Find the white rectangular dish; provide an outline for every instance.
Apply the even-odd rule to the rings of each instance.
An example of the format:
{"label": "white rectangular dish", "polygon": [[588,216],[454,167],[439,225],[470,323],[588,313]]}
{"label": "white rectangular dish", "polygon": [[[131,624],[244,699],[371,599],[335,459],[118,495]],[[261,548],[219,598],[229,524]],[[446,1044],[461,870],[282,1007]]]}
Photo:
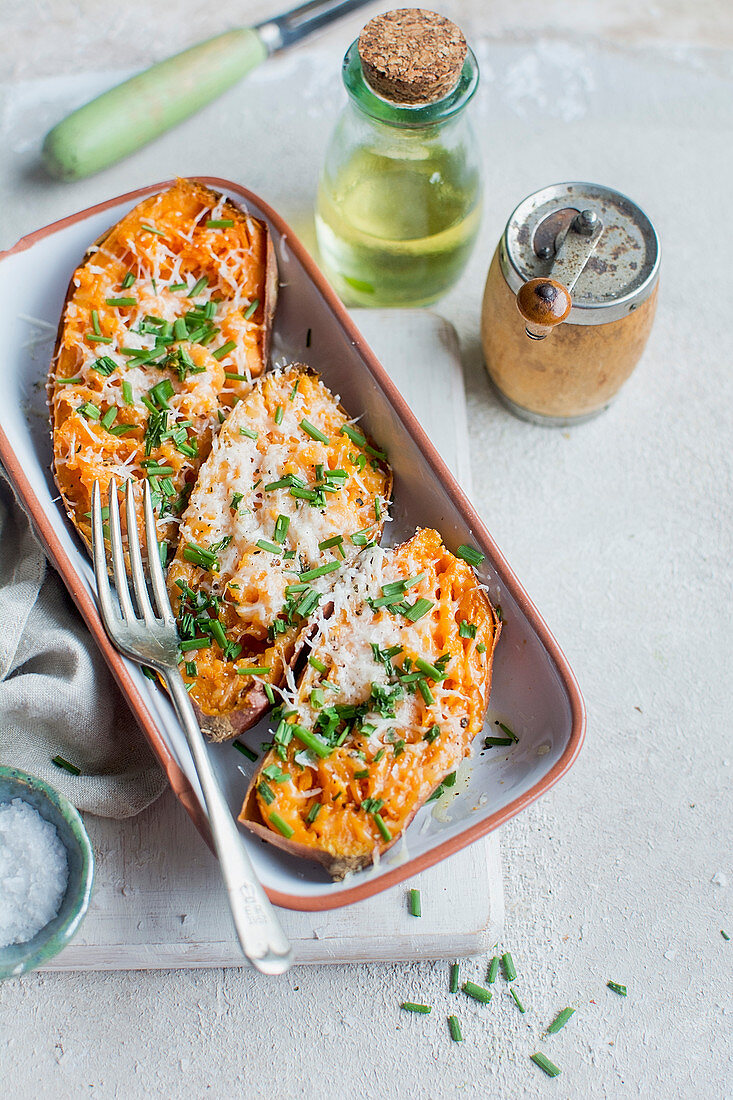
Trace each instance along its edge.
{"label": "white rectangular dish", "polygon": [[[509,751],[481,753],[478,737],[472,757],[462,765],[450,810],[439,819],[427,807],[420,811],[403,840],[375,867],[334,884],[317,865],[306,864],[252,838],[244,837],[266,889],[275,903],[297,909],[327,909],[368,897],[431,865],[498,826],[540,796],[570,767],[583,741],[584,707],[576,681],[560,649],[463,493],[308,254],[279,216],[257,197],[229,181],[206,178],[201,182],[222,191],[270,224],[282,285],[274,330],[274,356],[310,363],[388,453],[395,477],[393,519],[386,529],[385,542],[399,544],[419,526],[436,528],[450,549],[468,541],[487,555],[478,571],[495,605],[500,604],[505,624],[496,655],[488,727],[498,718],[510,724],[520,739]],[[58,504],[50,471],[51,447],[43,390],[48,362],[33,355],[33,332],[58,323],[68,279],[89,244],[144,196],[166,185],[157,184],[89,209],[30,235],[0,257],[0,322],[4,336],[0,358],[0,457],[33,519],[38,532],[114,672],[182,803],[205,835],[206,823],[200,792],[183,734],[164,694],[110,646],[96,611],[92,571],[84,550]],[[209,748],[233,812],[239,811],[247,782],[238,767],[247,763],[226,744]],[[253,747],[270,737],[266,720],[244,736]]]}

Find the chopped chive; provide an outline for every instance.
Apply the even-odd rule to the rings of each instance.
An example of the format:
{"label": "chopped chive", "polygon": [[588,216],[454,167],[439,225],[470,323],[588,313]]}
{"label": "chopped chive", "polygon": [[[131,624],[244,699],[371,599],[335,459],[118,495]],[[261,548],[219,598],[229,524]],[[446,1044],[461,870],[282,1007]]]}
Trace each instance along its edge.
{"label": "chopped chive", "polygon": [[424,616],[434,605],[434,601],[425,598],[421,598],[406,612],[405,616],[408,620],[414,623]]}
{"label": "chopped chive", "polygon": [[154,386],[148,391],[150,399],[161,409],[169,409],[168,399],[175,395],[175,391],[170,379],[166,378]]}
{"label": "chopped chive", "polygon": [[340,434],[346,435],[353,443],[362,448],[366,446],[366,440],[365,436],[351,425],[344,425],[341,429]]}
{"label": "chopped chive", "polygon": [[456,785],[457,776],[455,770],[446,776],[443,781],[443,786],[447,788],[451,788]]}
{"label": "chopped chive", "polygon": [[326,664],[316,657],[310,656],[308,659],[308,663],[318,671],[324,674],[327,670]]}
{"label": "chopped chive", "polygon": [[412,577],[405,579],[403,583],[406,590],[416,584],[420,583],[426,577],[426,573],[424,571]]}
{"label": "chopped chive", "polygon": [[459,963],[455,963],[451,965],[450,975],[449,992],[453,993],[457,993],[459,981]]}
{"label": "chopped chive", "polygon": [[330,755],[331,749],[328,745],[310,731],[298,725],[293,725],[292,728],[294,736],[303,744],[308,748],[315,752],[320,758],[325,759]]}
{"label": "chopped chive", "polygon": [[197,639],[192,639],[181,641],[180,648],[182,652],[186,652],[210,647],[210,640],[207,638],[195,638]]}
{"label": "chopped chive", "polygon": [[101,334],[101,328],[100,328],[98,311],[95,309],[91,309],[91,316],[93,331],[95,335],[100,336]]}
{"label": "chopped chive", "polygon": [[403,1010],[415,1013],[424,1014],[429,1014],[432,1010],[432,1006],[410,1002],[403,1002],[400,1006]]}
{"label": "chopped chive", "polygon": [[249,666],[244,666],[236,668],[236,673],[243,676],[248,675],[266,675],[271,674],[273,668],[269,667]]}
{"label": "chopped chive", "polygon": [[282,422],[284,414],[284,406],[278,405],[275,411],[274,418],[275,424],[279,426]]}
{"label": "chopped chive", "polygon": [[105,377],[109,377],[117,368],[115,361],[108,356],[102,356],[94,361],[91,365],[93,369]]}
{"label": "chopped chive", "polygon": [[152,233],[158,236],[165,236],[164,232],[148,224],[142,224],[141,227],[142,230]]}
{"label": "chopped chive", "polygon": [[359,771],[354,771],[354,779],[363,779],[368,778],[370,773],[368,767],[367,769],[363,769]]}
{"label": "chopped chive", "polygon": [[106,337],[101,335],[95,334],[86,334],[85,338],[90,342],[95,343],[112,344],[112,337]]}
{"label": "chopped chive", "polygon": [[249,760],[255,762],[258,758],[258,754],[237,739],[236,739],[231,743],[239,752],[246,756]]}
{"label": "chopped chive", "polygon": [[519,740],[516,734],[505,724],[497,720],[495,723],[511,740],[516,742]]}
{"label": "chopped chive", "polygon": [[273,705],[275,701],[274,692],[271,685],[268,683],[264,683],[264,690],[269,703]]}
{"label": "chopped chive", "polygon": [[287,535],[290,521],[289,517],[283,514],[279,514],[276,521],[274,532],[274,541],[279,544],[283,543]]}
{"label": "chopped chive", "polygon": [[256,440],[258,437],[258,432],[252,429],[244,427],[240,427],[239,432],[240,436],[245,436],[251,439]]}
{"label": "chopped chive", "polygon": [[421,894],[419,889],[413,889],[410,890],[409,897],[409,902],[410,914],[414,917],[422,917],[421,902]]}
{"label": "chopped chive", "polygon": [[[167,540],[163,540],[158,544],[159,556],[161,565],[165,570],[167,564],[169,548],[169,544]],[[195,675],[194,671],[193,675]]]}
{"label": "chopped chive", "polygon": [[71,763],[59,755],[52,758],[51,761],[55,766],[66,771],[71,774],[76,776],[81,775],[81,770],[75,765]]}
{"label": "chopped chive", "polygon": [[186,323],[184,318],[180,317],[175,320],[173,324],[173,338],[178,341],[186,340],[188,335]]}
{"label": "chopped chive", "polygon": [[169,290],[173,292],[177,292],[178,291],[187,289],[187,282],[181,282],[169,285]]}
{"label": "chopped chive", "polygon": [[127,289],[134,284],[136,280],[135,276],[131,270],[127,272],[122,281],[121,284],[122,289]]}
{"label": "chopped chive", "polygon": [[257,790],[265,803],[270,806],[275,799],[275,795],[269,785],[263,781],[258,784]]}
{"label": "chopped chive", "polygon": [[56,384],[76,384],[81,382],[82,380],[81,376],[75,376],[71,377],[61,378],[56,378]]}
{"label": "chopped chive", "polygon": [[293,402],[299,387],[300,378],[295,383],[289,396],[289,400]]}
{"label": "chopped chive", "polygon": [[250,304],[247,309],[243,315],[245,320],[249,320],[253,316],[257,309],[259,305],[259,298],[255,298]]}
{"label": "chopped chive", "polygon": [[547,1029],[547,1034],[554,1034],[563,1028],[575,1011],[573,1008],[565,1007],[556,1017]]}
{"label": "chopped chive", "polygon": [[379,498],[375,496],[374,503],[375,518],[378,522],[381,518],[381,508]]}
{"label": "chopped chive", "polygon": [[416,667],[428,677],[432,679],[436,682],[440,682],[446,678],[445,673],[422,658],[418,658],[415,662]]}
{"label": "chopped chive", "polygon": [[99,420],[100,416],[99,410],[92,403],[87,401],[80,405],[76,411],[87,419]]}
{"label": "chopped chive", "polygon": [[277,556],[282,556],[282,547],[266,540],[258,540],[255,544],[257,548]]}
{"label": "chopped chive", "polygon": [[541,1052],[536,1052],[529,1056],[531,1060],[550,1077],[557,1077],[562,1071]]}
{"label": "chopped chive", "polygon": [[299,574],[299,578],[301,582],[306,582],[328,574],[340,568],[340,563],[336,561],[331,562]]}
{"label": "chopped chive", "polygon": [[104,414],[101,418],[101,424],[108,430],[112,427],[117,415],[117,408],[112,405]]}
{"label": "chopped chive", "polygon": [[510,991],[513,998],[521,1014],[525,1014],[526,1010],[522,1004],[514,988],[510,986]]}
{"label": "chopped chive", "polygon": [[384,756],[386,751],[387,750],[383,747],[378,750],[372,761],[377,764]]}
{"label": "chopped chive", "polygon": [[197,667],[194,661],[185,661],[185,669],[186,675],[193,677],[197,676]]}
{"label": "chopped chive", "polygon": [[462,988],[465,993],[473,999],[484,1004],[488,1004],[492,998],[492,992],[470,981],[468,981],[463,984]]}
{"label": "chopped chive", "polygon": [[213,552],[197,546],[191,543],[184,546],[183,555],[184,559],[202,567],[207,570],[218,572],[219,568],[219,562],[217,556]]}
{"label": "chopped chive", "polygon": [[216,360],[220,360],[236,347],[236,341],[229,340],[215,351],[212,354]]}
{"label": "chopped chive", "polygon": [[466,561],[473,566],[477,566],[485,560],[485,555],[475,548],[465,544],[461,544],[456,551],[456,556]]}
{"label": "chopped chive", "polygon": [[487,748],[498,746],[508,746],[514,743],[513,739],[509,738],[489,737],[484,739],[484,746]]}
{"label": "chopped chive", "polygon": [[435,724],[423,735],[423,740],[429,743],[435,742],[440,735],[441,730],[439,724]]}
{"label": "chopped chive", "polygon": [[494,956],[489,964],[487,980],[491,984],[495,983],[498,973],[500,960],[498,956]]}
{"label": "chopped chive", "polygon": [[463,638],[468,638],[475,639],[477,630],[476,625],[465,620],[463,620],[459,625],[459,636]]}
{"label": "chopped chive", "polygon": [[451,1014],[448,1018],[449,1029],[451,1037],[454,1042],[459,1042],[463,1041],[463,1038],[458,1018]]}
{"label": "chopped chive", "polygon": [[289,839],[293,835],[294,830],[280,815],[273,811],[273,812],[269,814],[269,820],[282,835]]}
{"label": "chopped chive", "polygon": [[315,802],[309,811],[306,817],[306,822],[311,825],[316,819],[323,805],[319,802]]}
{"label": "chopped chive", "polygon": [[223,218],[221,219],[208,219],[205,223],[205,228],[211,229],[216,228],[228,228],[234,226],[234,219]]}
{"label": "chopped chive", "polygon": [[189,292],[187,296],[189,298],[194,298],[207,286],[209,281],[207,276],[204,275],[199,278]]}
{"label": "chopped chive", "polygon": [[304,419],[300,422],[300,426],[303,431],[314,440],[325,444],[329,442],[328,437],[309,421]]}
{"label": "chopped chive", "polygon": [[380,813],[377,812],[372,815],[380,833],[384,840],[388,841],[392,840],[392,835],[387,825],[381,817]]}
{"label": "chopped chive", "polygon": [[109,298],[105,299],[105,304],[115,307],[125,307],[137,305],[137,299],[133,297],[119,297],[117,298]]}
{"label": "chopped chive", "polygon": [[621,985],[612,981],[608,981],[606,986],[619,995],[626,997],[627,995],[627,988],[625,985]]}
{"label": "chopped chive", "polygon": [[432,705],[435,701],[434,697],[426,680],[422,678],[418,678],[417,684],[424,701],[428,705]]}
{"label": "chopped chive", "polygon": [[731,937],[730,936],[726,931],[721,929],[721,935],[726,941],[730,941]]}
{"label": "chopped chive", "polygon": [[514,963],[511,954],[507,952],[502,955],[501,960],[504,977],[506,981],[510,982],[516,979],[517,975]]}
{"label": "chopped chive", "polygon": [[486,650],[486,645],[482,643],[478,643],[480,644],[477,644],[477,651],[482,654],[487,651]]}
{"label": "chopped chive", "polygon": [[208,624],[209,630],[212,636],[217,642],[222,650],[226,650],[227,646],[227,637],[223,626],[219,620],[210,620]]}
{"label": "chopped chive", "polygon": [[318,544],[319,549],[324,550],[337,546],[341,546],[343,543],[343,535],[336,535],[324,540]]}
{"label": "chopped chive", "polygon": [[132,406],[134,403],[132,388],[130,382],[125,379],[122,383],[122,394],[124,403],[128,406]]}

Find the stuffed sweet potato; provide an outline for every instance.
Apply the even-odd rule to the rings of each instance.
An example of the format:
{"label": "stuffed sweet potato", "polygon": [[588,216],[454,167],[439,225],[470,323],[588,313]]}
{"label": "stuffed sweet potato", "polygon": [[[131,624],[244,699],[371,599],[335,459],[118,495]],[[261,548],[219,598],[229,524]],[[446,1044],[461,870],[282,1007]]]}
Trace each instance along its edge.
{"label": "stuffed sweet potato", "polygon": [[396,549],[372,548],[334,587],[332,613],[319,621],[305,672],[284,700],[272,747],[250,784],[239,820],[257,835],[298,857],[320,861],[335,878],[370,864],[398,840],[418,810],[470,750],[471,741],[481,729],[489,699],[493,653],[501,627],[469,564],[447,551],[436,531],[425,529]]}
{"label": "stuffed sweet potato", "polygon": [[179,628],[184,659],[181,668],[204,730],[214,740],[223,740],[251,726],[269,705],[273,685],[279,685],[314,614],[328,605],[336,574],[381,535],[391,489],[391,476],[384,457],[353,423],[317,375],[305,366],[293,365],[270,372],[254,383],[225,421],[200,472],[182,521],[178,551],[168,571],[168,587]]}
{"label": "stuffed sweet potato", "polygon": [[49,378],[54,473],[66,510],[88,546],[91,538],[90,502],[93,483],[98,477],[104,491],[111,477],[151,480],[161,541],[176,544],[178,523],[197,473],[224,416],[267,365],[276,287],[274,255],[267,226],[221,196],[191,180],[179,180],[167,190],[144,199],[91,248],[71,280]]}

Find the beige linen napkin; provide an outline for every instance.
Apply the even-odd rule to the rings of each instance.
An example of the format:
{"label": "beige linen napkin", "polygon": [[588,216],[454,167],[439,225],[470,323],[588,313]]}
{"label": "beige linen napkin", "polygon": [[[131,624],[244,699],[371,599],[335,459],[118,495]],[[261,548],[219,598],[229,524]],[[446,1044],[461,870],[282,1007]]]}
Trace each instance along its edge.
{"label": "beige linen napkin", "polygon": [[[45,780],[63,793],[77,808],[106,817],[125,818],[138,813],[161,794],[167,782],[103,660],[57,573],[47,564],[43,551],[2,470],[0,470],[0,763],[19,768]],[[58,754],[82,770],[78,777],[56,767],[50,760]]]}

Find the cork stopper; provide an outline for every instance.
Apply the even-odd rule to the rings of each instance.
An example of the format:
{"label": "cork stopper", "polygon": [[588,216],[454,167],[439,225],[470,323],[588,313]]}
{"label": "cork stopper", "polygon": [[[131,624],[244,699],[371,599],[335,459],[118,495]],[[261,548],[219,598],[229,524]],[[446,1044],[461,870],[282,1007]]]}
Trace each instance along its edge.
{"label": "cork stopper", "polygon": [[378,15],[365,26],[359,38],[358,49],[365,79],[377,94],[394,103],[416,105],[431,103],[446,96],[458,82],[467,53],[466,40],[458,27],[442,15],[419,8],[405,8]]}

